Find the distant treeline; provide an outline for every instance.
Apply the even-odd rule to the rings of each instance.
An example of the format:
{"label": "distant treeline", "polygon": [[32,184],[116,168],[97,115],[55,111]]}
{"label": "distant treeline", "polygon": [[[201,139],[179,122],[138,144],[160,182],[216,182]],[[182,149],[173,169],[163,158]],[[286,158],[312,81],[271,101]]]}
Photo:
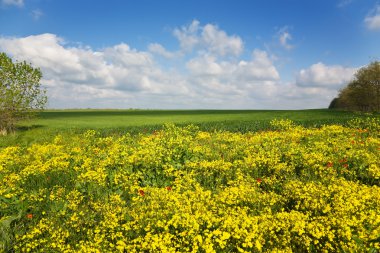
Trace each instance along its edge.
{"label": "distant treeline", "polygon": [[334,98],[329,105],[329,109],[342,109],[359,111],[370,112],[380,112],[380,61],[376,61],[371,63],[367,66],[360,69],[355,75],[353,80],[344,88],[340,91],[338,97]]}

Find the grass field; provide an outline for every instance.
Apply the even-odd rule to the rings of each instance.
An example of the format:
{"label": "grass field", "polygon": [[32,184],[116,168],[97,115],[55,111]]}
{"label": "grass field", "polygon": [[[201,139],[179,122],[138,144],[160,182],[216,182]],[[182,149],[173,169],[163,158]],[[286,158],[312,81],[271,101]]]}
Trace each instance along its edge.
{"label": "grass field", "polygon": [[49,110],[41,113],[39,118],[34,120],[21,123],[16,133],[0,139],[0,147],[16,144],[24,145],[35,142],[52,140],[56,134],[65,134],[67,135],[80,133],[90,129],[94,129],[101,132],[106,135],[111,134],[121,134],[128,132],[134,134],[142,132],[150,132],[161,129],[164,123],[173,123],[177,125],[184,126],[190,124],[198,125],[200,129],[209,131],[216,130],[226,130],[236,132],[241,132],[256,131],[266,129],[270,127],[269,122],[273,119],[289,119],[299,124],[306,126],[320,126],[324,124],[342,124],[355,117],[361,117],[361,115],[349,112],[320,109],[318,110]]}
{"label": "grass field", "polygon": [[187,111],[77,110],[73,111],[46,111],[39,119],[21,124],[16,133],[0,137],[0,248],[0,252],[120,252],[247,252],[380,252],[380,115],[366,115],[324,110],[277,111]]}
{"label": "grass field", "polygon": [[48,111],[41,113],[40,119],[31,122],[32,125],[60,129],[72,128],[87,129],[103,129],[137,127],[153,125],[161,125],[165,123],[186,124],[210,124],[220,122],[232,123],[235,122],[267,122],[275,118],[284,119],[289,119],[298,122],[302,122],[306,123],[310,122],[318,124],[323,123],[339,122],[350,119],[354,116],[351,112],[339,111],[335,111],[320,109],[322,110],[279,110],[275,111],[267,110],[262,111],[260,110],[74,110]]}

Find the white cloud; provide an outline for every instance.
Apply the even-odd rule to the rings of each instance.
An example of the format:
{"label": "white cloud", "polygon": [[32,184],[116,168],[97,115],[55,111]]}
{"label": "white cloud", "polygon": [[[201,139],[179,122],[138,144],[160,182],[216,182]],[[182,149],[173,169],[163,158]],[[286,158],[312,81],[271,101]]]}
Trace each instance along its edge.
{"label": "white cloud", "polygon": [[[43,83],[47,86],[52,107],[64,106],[64,101],[68,101],[67,107],[80,107],[86,103],[97,101],[103,105],[107,101],[115,107],[130,107],[131,98],[137,107],[161,107],[158,105],[154,105],[154,101],[178,108],[194,106],[198,108],[227,106],[223,101],[228,100],[232,97],[244,96],[250,99],[268,96],[268,92],[274,88],[274,82],[279,79],[279,74],[265,51],[253,50],[251,61],[231,61],[221,60],[210,51],[210,54],[200,54],[184,63],[187,71],[183,72],[176,70],[168,71],[161,68],[154,60],[152,55],[148,52],[135,50],[123,43],[100,50],[94,50],[88,47],[68,47],[66,42],[61,38],[53,34],[43,34],[21,38],[0,38],[0,49],[10,54],[13,58],[30,62],[41,68],[44,75]],[[170,101],[163,102],[157,98],[164,97]],[[115,105],[116,101],[124,101],[122,104]]]}
{"label": "white cloud", "polygon": [[353,77],[357,70],[356,68],[349,68],[343,67],[338,65],[328,66],[320,62],[315,64],[314,64],[307,69],[302,69],[298,74],[296,78],[296,82],[298,86],[309,87],[323,87],[327,88],[334,89],[340,88],[349,82]]}
{"label": "white cloud", "polygon": [[275,67],[265,51],[255,49],[252,54],[252,59],[249,61],[244,61],[242,60],[238,62],[224,61],[218,61],[217,58],[211,55],[205,55],[194,58],[187,62],[187,68],[193,76],[202,77],[208,77],[212,76],[221,81],[227,82],[229,86],[238,86],[240,82],[248,83],[258,81],[271,81],[279,79],[279,75]]}
{"label": "white cloud", "polygon": [[[177,29],[176,33],[182,52],[170,52],[161,44],[151,43],[145,51],[133,49],[126,42],[100,49],[70,44],[55,34],[43,34],[18,38],[0,37],[0,51],[4,51],[15,59],[25,60],[41,68],[43,75],[42,83],[48,88],[49,106],[53,108],[153,108],[170,109],[189,108],[244,109],[288,109],[326,107],[335,94],[334,90],[352,77],[355,69],[338,66],[328,66],[318,63],[300,71],[295,80],[286,83],[281,80],[273,56],[262,50],[253,49],[250,58],[237,57],[243,48],[242,40],[235,36],[228,36],[226,32],[210,24],[201,27],[198,21],[194,21],[191,25]],[[165,57],[160,63],[155,61],[156,54]],[[185,37],[191,39],[186,42]]]}
{"label": "white cloud", "polygon": [[151,53],[159,55],[169,59],[171,59],[176,57],[180,54],[172,52],[171,52],[165,49],[161,44],[155,43],[151,43],[150,45],[149,43],[148,49]]}
{"label": "white cloud", "polygon": [[281,46],[288,50],[292,49],[294,46],[289,43],[290,40],[292,40],[292,36],[288,30],[289,30],[287,26],[285,26],[279,30],[277,34],[278,36],[279,42]]}
{"label": "white cloud", "polygon": [[244,61],[239,62],[240,72],[245,78],[243,80],[248,81],[251,79],[258,80],[277,80],[280,78],[279,74],[276,69],[269,57],[266,51],[255,49],[252,54],[252,60],[248,62]]}
{"label": "white cloud", "polygon": [[279,80],[279,75],[275,67],[272,62],[269,58],[267,52],[261,50],[255,49],[252,54],[252,60],[248,61],[241,60],[237,63],[225,61],[218,61],[217,58],[211,55],[205,55],[194,58],[187,62],[187,67],[193,75],[202,76],[222,76],[239,77],[239,79],[244,79],[245,81],[254,80]]}
{"label": "white cloud", "polygon": [[[62,39],[52,34],[43,34],[35,36],[30,36],[22,38],[0,38],[0,48],[4,51],[10,53],[14,58],[31,62],[35,65],[43,69],[48,76],[61,77],[67,78],[76,75],[81,76],[82,67],[79,62],[79,58],[75,53],[70,50],[65,48],[61,45]],[[59,75],[64,73],[64,75]]]}
{"label": "white cloud", "polygon": [[12,5],[16,6],[21,7],[24,5],[24,0],[1,0],[1,3],[4,5]]}
{"label": "white cloud", "polygon": [[281,34],[280,37],[280,44],[287,49],[291,49],[292,47],[292,46],[288,44],[288,40],[291,40],[292,38],[291,34],[287,32],[285,32]]}
{"label": "white cloud", "polygon": [[153,60],[150,54],[146,52],[138,52],[137,50],[131,49],[126,43],[122,43],[113,47],[107,48],[102,51],[104,52],[98,52],[98,54],[102,55],[104,59],[110,63],[120,67],[132,67],[136,68],[143,67],[148,67],[153,64]]}
{"label": "white cloud", "polygon": [[210,76],[214,75],[215,76],[220,75],[224,73],[223,68],[221,64],[217,63],[215,57],[208,55],[200,57],[191,59],[188,63],[187,61],[187,67],[190,72],[194,75],[201,76]]}
{"label": "white cloud", "polygon": [[221,30],[216,26],[211,24],[206,24],[204,27],[200,26],[200,21],[194,20],[190,25],[175,29],[173,33],[175,37],[179,40],[180,44],[182,50],[189,52],[195,48],[200,51],[206,51],[217,56],[226,56],[228,55],[237,56],[241,54],[243,50],[243,42],[241,38],[235,35],[229,36],[225,31]]}
{"label": "white cloud", "polygon": [[189,71],[188,85],[196,90],[201,96],[210,98],[219,98],[222,96],[225,100],[228,96],[232,96],[238,99],[247,98],[257,100],[264,99],[268,99],[275,89],[275,84],[279,79],[279,74],[265,51],[255,49],[252,54],[252,59],[249,61],[242,60],[238,62],[218,60],[215,56],[209,55],[202,55],[194,58],[187,62],[186,66]]}
{"label": "white cloud", "polygon": [[200,39],[198,35],[200,28],[199,26],[200,22],[196,20],[194,20],[189,26],[185,26],[179,29],[180,28],[178,28],[173,31],[173,35],[179,40],[181,48],[186,51],[191,51],[194,47],[200,43]]}
{"label": "white cloud", "polygon": [[229,36],[223,31],[219,30],[219,28],[210,24],[208,24],[203,27],[202,36],[203,43],[205,43],[208,49],[213,53],[223,56],[231,54],[237,57],[242,52],[243,48],[243,42],[239,37],[235,36]]}
{"label": "white cloud", "polygon": [[380,5],[378,5],[370,12],[369,16],[368,14],[364,20],[364,21],[368,29],[373,30],[380,30]]}
{"label": "white cloud", "polygon": [[[148,91],[152,93],[161,93],[165,88],[166,82],[162,81],[165,77],[159,67],[155,65],[151,56],[148,52],[140,52],[131,48],[126,44],[119,44],[99,51],[95,51],[89,48],[73,47],[63,47],[64,41],[60,38],[53,34],[40,34],[42,35],[30,36],[23,38],[0,38],[0,49],[8,53],[14,58],[21,60],[25,60],[41,68],[44,75],[44,83],[51,89],[67,87],[69,89],[81,87],[92,87],[92,89],[106,89],[110,91],[117,91],[139,92]],[[177,87],[176,92],[180,93],[182,89]],[[115,93],[109,92],[110,95]]]}

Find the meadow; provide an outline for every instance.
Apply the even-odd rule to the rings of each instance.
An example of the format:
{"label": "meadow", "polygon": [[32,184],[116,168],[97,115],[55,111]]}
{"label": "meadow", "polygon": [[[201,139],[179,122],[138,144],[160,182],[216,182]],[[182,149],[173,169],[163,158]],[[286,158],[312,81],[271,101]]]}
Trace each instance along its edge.
{"label": "meadow", "polygon": [[326,124],[337,124],[341,125],[356,117],[365,117],[365,115],[350,112],[321,109],[311,110],[95,110],[87,109],[85,110],[48,110],[41,113],[37,119],[20,123],[16,132],[0,139],[0,148],[15,144],[20,145],[29,145],[36,142],[50,141],[58,134],[69,136],[79,134],[91,129],[95,130],[104,135],[121,135],[127,132],[131,134],[147,133],[162,129],[164,123],[172,123],[178,126],[185,126],[191,124],[198,126],[202,130],[207,131],[222,130],[245,133],[251,131],[265,130],[270,128],[270,121],[274,119],[288,119],[292,120],[298,124],[308,127],[312,126],[317,127]]}
{"label": "meadow", "polygon": [[40,119],[20,124],[18,132],[0,139],[0,252],[242,252],[380,252],[380,115],[362,115],[339,111],[317,110],[291,111],[105,111],[48,111],[43,113]]}

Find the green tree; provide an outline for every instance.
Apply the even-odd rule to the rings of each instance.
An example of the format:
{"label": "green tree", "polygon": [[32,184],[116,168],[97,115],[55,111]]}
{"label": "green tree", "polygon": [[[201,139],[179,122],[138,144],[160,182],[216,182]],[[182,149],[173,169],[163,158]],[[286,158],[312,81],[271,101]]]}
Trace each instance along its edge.
{"label": "green tree", "polygon": [[367,66],[362,68],[358,70],[353,79],[346,87],[341,90],[338,97],[336,101],[331,101],[335,108],[341,108],[353,110],[366,111],[380,111],[380,61],[374,61]]}
{"label": "green tree", "polygon": [[40,82],[42,75],[40,69],[34,68],[29,64],[24,61],[22,62],[14,62],[4,53],[0,53],[0,133],[5,134],[15,129],[15,125],[18,121],[30,118],[36,115],[36,113],[43,109],[47,102],[46,90],[42,88]]}
{"label": "green tree", "polygon": [[338,108],[339,99],[337,97],[335,98],[331,101],[329,106],[328,109],[333,109]]}

